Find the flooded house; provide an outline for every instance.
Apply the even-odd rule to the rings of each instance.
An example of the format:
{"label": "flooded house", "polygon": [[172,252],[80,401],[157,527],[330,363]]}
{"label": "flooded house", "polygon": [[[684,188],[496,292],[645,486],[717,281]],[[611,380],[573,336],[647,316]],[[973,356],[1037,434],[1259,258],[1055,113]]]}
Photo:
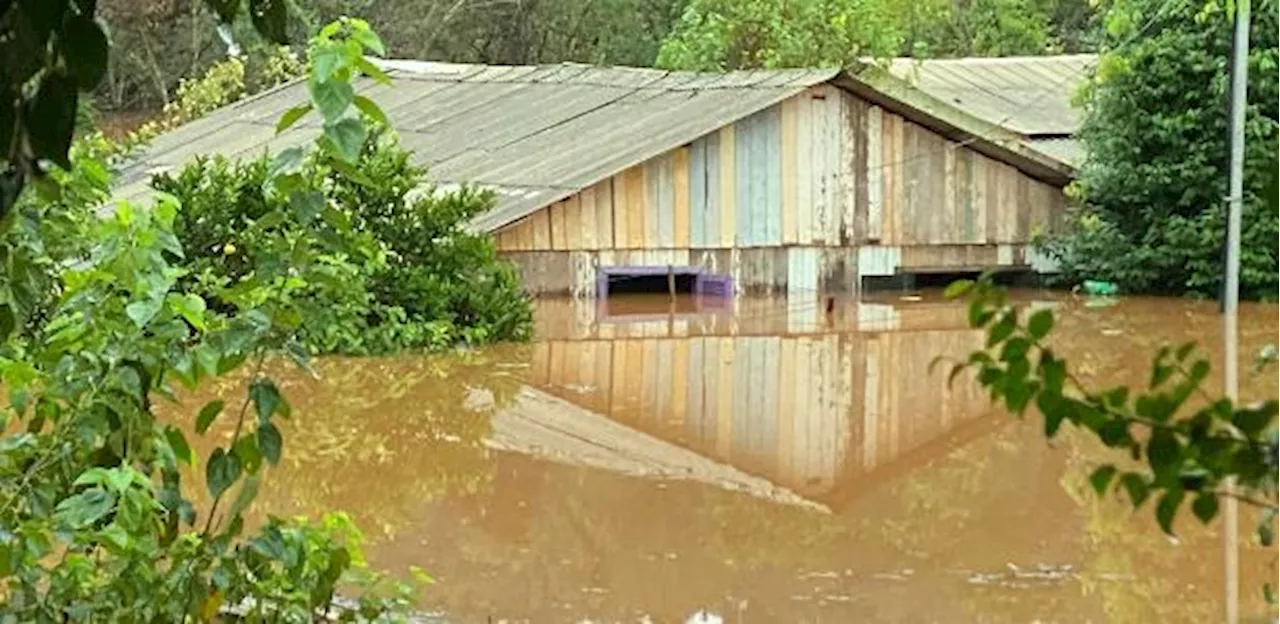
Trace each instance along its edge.
{"label": "flooded house", "polygon": [[[866,281],[927,274],[986,270],[1049,271],[1053,266],[1030,245],[1036,234],[1052,230],[1064,211],[1063,187],[1072,180],[1077,151],[1070,137],[1078,122],[1067,101],[1093,56],[894,62],[855,69],[793,69],[707,73],[583,65],[493,66],[387,60],[391,85],[361,82],[356,89],[381,104],[406,146],[444,187],[471,182],[497,192],[496,206],[470,225],[493,235],[501,252],[518,265],[527,288],[537,294],[605,295],[612,288],[661,291],[857,292]],[[277,136],[274,123],[284,111],[307,97],[299,81],[233,104],[163,136],[122,177],[122,197],[144,192],[149,174],[180,166],[198,153],[246,157],[303,143],[316,132],[312,118]]]}

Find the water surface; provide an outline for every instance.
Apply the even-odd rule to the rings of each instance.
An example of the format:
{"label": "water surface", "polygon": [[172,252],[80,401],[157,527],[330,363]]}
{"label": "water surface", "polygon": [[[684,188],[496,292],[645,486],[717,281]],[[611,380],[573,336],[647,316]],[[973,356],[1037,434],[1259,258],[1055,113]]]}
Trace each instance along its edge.
{"label": "water surface", "polygon": [[[1196,622],[1221,620],[1223,549],[1215,530],[1183,517],[1176,543],[1158,533],[1149,507],[1134,516],[1121,501],[1098,501],[1087,487],[1087,474],[1110,454],[1071,431],[1046,444],[1036,414],[1019,423],[992,406],[967,378],[948,388],[944,373],[930,374],[928,365],[938,355],[961,356],[982,345],[983,335],[966,328],[964,307],[925,293],[855,300],[743,299],[733,303],[641,297],[598,304],[549,299],[537,303],[537,341],[447,356],[321,360],[319,381],[281,369],[282,387],[294,404],[295,418],[287,429],[285,459],[264,484],[256,512],[289,515],[347,509],[368,533],[371,564],[396,572],[420,565],[436,578],[421,605],[460,621],[682,621],[702,609],[731,622]],[[1130,299],[1099,309],[1068,296],[1020,292],[1020,303],[1056,309],[1055,345],[1087,384],[1145,383],[1151,356],[1162,343],[1199,339],[1217,368],[1222,335],[1214,304],[1165,299]],[[1258,587],[1275,573],[1273,553],[1243,544],[1245,614],[1266,615]],[[1242,353],[1247,357],[1277,337],[1277,306],[1248,304],[1242,311]],[[1275,372],[1245,377],[1245,397],[1276,396]],[[205,394],[239,392],[231,381]]]}

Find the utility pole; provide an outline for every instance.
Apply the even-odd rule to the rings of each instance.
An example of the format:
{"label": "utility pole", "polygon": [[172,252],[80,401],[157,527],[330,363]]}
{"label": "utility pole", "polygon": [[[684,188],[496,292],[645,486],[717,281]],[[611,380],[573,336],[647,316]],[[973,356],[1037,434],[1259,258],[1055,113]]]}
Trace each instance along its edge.
{"label": "utility pole", "polygon": [[[1247,67],[1249,50],[1250,11],[1249,0],[1235,0],[1236,7],[1231,65],[1230,123],[1230,158],[1225,281],[1223,299],[1224,389],[1227,398],[1234,402],[1238,400],[1238,317],[1241,217],[1243,195],[1244,135],[1247,88]],[[1235,624],[1239,621],[1238,502],[1235,498],[1226,497],[1223,520],[1226,623]],[[1234,482],[1227,482],[1228,491],[1234,488]]]}

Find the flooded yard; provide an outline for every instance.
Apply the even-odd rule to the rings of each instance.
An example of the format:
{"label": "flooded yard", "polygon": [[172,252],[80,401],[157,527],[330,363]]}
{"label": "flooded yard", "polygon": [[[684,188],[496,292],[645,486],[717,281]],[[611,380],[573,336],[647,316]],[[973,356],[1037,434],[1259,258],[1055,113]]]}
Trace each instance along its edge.
{"label": "flooded yard", "polygon": [[[967,328],[964,307],[927,294],[855,300],[740,299],[732,304],[635,296],[606,303],[540,300],[536,342],[449,356],[321,360],[319,381],[280,368],[281,387],[294,403],[283,462],[265,481],[254,513],[286,515],[348,510],[368,533],[370,564],[399,573],[418,565],[435,577],[420,606],[454,621],[608,622],[682,622],[702,610],[728,622],[1197,622],[1221,620],[1223,545],[1214,528],[1201,529],[1189,514],[1179,519],[1177,542],[1160,535],[1148,506],[1134,516],[1123,501],[1097,501],[1086,481],[1092,468],[1114,458],[1085,437],[1068,431],[1050,444],[1043,439],[1038,414],[1020,423],[992,407],[976,385],[962,378],[949,390],[944,373],[928,373],[935,355],[961,356],[983,344],[983,335]],[[1054,343],[1087,384],[1145,383],[1151,356],[1162,343],[1198,339],[1217,369],[1221,332],[1215,304],[1166,299],[1124,299],[1112,307],[1093,308],[1069,296],[1029,292],[1017,295],[1028,306],[1053,306],[1059,314]],[[1260,586],[1275,575],[1274,553],[1244,543],[1242,552],[1244,614],[1265,616]],[[1248,305],[1241,311],[1242,351],[1248,358],[1277,335],[1276,305]],[[1245,398],[1277,395],[1275,372],[1244,377]],[[229,396],[238,388],[209,389]]]}

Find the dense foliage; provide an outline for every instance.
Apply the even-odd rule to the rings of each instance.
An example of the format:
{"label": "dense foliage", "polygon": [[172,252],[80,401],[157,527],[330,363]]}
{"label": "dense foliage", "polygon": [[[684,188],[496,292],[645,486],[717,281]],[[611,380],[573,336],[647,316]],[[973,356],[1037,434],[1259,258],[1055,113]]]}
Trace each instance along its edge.
{"label": "dense foliage", "polygon": [[[323,29],[310,48],[312,103],[325,118],[308,160],[338,173],[315,178],[304,177],[302,147],[275,161],[260,186],[269,205],[287,207],[292,218],[314,207],[321,218],[301,218],[288,237],[253,240],[252,264],[235,283],[190,273],[193,259],[205,252],[183,244],[174,229],[185,209],[171,194],[158,193],[151,209],[121,203],[102,211],[109,190],[108,159],[118,148],[91,134],[69,149],[66,166],[48,171],[57,193],[24,193],[13,206],[9,227],[0,241],[0,380],[8,398],[0,422],[0,528],[0,620],[31,622],[109,621],[142,622],[215,621],[227,610],[256,622],[316,621],[338,613],[343,621],[400,613],[408,606],[408,586],[384,580],[364,568],[359,533],[343,514],[331,513],[316,521],[269,518],[248,528],[245,513],[257,493],[265,466],[281,462],[284,442],[278,421],[292,417],[292,408],[268,374],[267,361],[286,358],[312,374],[304,329],[330,322],[307,298],[316,286],[334,280],[333,267],[344,259],[386,253],[336,208],[311,202],[319,184],[368,183],[359,155],[368,134],[361,117],[382,117],[376,106],[332,95],[351,92],[350,82],[362,75],[384,80],[362,55],[382,45],[362,21],[344,20]],[[185,423],[159,419],[160,403],[175,400],[175,385],[192,389],[239,370],[251,362],[243,397],[209,400]],[[207,457],[197,458],[186,436],[206,433],[221,422],[231,425],[229,434],[215,441]],[[338,587],[360,599],[348,608],[334,609],[334,593]],[[202,472],[206,495],[194,490],[186,479]],[[199,293],[207,287],[217,295],[214,306]]]}
{"label": "dense foliage", "polygon": [[691,0],[662,46],[656,64],[664,67],[706,70],[770,67],[841,66],[863,58],[906,55],[927,56],[969,56],[1030,55],[1079,50],[1087,45],[1092,12],[1089,5],[1078,0],[975,0],[964,2],[929,0],[922,2],[851,0]]}
{"label": "dense foliage", "polygon": [[313,352],[358,354],[385,353],[413,347],[432,348],[527,338],[531,320],[529,303],[511,266],[498,259],[491,238],[462,229],[471,217],[492,207],[490,194],[468,188],[446,193],[424,186],[423,174],[389,135],[373,134],[366,140],[356,165],[358,182],[320,158],[308,158],[298,171],[313,190],[293,198],[270,192],[273,163],[265,158],[244,164],[218,159],[200,159],[174,175],[160,175],[153,182],[155,188],[176,197],[183,206],[173,228],[184,247],[203,251],[187,259],[185,283],[219,309],[226,309],[228,297],[263,264],[274,261],[290,262],[304,230],[319,228],[342,249],[361,249],[359,254],[321,254],[323,276],[294,294],[310,322],[302,327],[298,338]]}
{"label": "dense foliage", "polygon": [[[1071,233],[1050,245],[1062,264],[1065,279],[1073,283],[1086,279],[1110,280],[1133,292],[1191,293],[1213,297],[1221,290],[1227,186],[1228,141],[1227,92],[1229,88],[1228,61],[1232,32],[1231,20],[1213,5],[1203,8],[1197,3],[1168,5],[1156,0],[1138,0],[1111,8],[1103,58],[1085,94],[1086,115],[1081,135],[1090,155],[1080,172],[1079,185],[1086,208],[1073,219]],[[1250,45],[1241,274],[1241,297],[1274,298],[1280,285],[1277,272],[1278,205],[1265,197],[1276,192],[1277,184],[1277,5],[1274,0],[1262,0],[1254,10]]]}

